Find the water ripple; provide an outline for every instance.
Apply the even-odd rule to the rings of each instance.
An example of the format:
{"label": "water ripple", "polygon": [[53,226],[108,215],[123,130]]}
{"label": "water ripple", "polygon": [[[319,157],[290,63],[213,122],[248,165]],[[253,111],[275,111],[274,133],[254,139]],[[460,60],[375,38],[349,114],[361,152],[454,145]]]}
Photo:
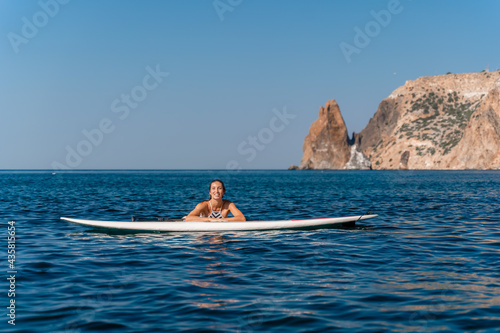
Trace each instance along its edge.
{"label": "water ripple", "polygon": [[[169,171],[165,172],[68,172],[53,176],[42,172],[0,173],[0,213],[5,227],[8,220],[16,220],[16,248],[18,272],[16,299],[19,331],[83,332],[92,331],[128,332],[147,331],[228,332],[292,331],[296,332],[365,331],[491,331],[500,327],[500,275],[498,271],[500,244],[500,209],[497,201],[500,178],[498,172],[241,172],[234,176],[222,171]],[[172,217],[184,215],[206,196],[204,185],[213,178],[227,179],[228,198],[236,202],[241,210],[256,218],[271,219],[348,215],[374,211],[380,216],[376,220],[360,221],[355,228],[299,231],[223,232],[219,233],[113,234],[86,230],[59,220],[60,215],[99,219],[130,220],[130,215]]]}

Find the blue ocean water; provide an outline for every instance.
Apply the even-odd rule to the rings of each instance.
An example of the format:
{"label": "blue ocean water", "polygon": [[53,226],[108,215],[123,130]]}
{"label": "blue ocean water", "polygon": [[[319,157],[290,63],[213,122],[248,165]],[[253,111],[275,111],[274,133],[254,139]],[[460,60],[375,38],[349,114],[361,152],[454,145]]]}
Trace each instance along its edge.
{"label": "blue ocean water", "polygon": [[[2,226],[4,276],[0,296],[3,312],[0,327],[2,332],[264,332],[333,332],[398,331],[406,332],[455,331],[489,332],[500,329],[500,172],[368,171],[140,171],[32,172],[2,171],[0,175],[0,219]],[[130,216],[175,218],[186,215],[198,202],[207,198],[209,181],[221,178],[227,187],[225,198],[234,201],[248,219],[286,219],[354,215],[374,211],[378,218],[360,222],[353,228],[292,231],[137,234],[112,234],[94,231],[59,220],[60,216],[108,220],[130,220]],[[9,221],[15,221],[15,297],[9,297],[7,242]],[[15,327],[8,323],[10,299],[15,299]]]}

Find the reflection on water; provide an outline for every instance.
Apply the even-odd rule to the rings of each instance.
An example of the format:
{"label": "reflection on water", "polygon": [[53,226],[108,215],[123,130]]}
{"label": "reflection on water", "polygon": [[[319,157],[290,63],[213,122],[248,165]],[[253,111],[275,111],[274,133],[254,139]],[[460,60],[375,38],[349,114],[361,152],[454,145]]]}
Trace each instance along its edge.
{"label": "reflection on water", "polygon": [[[198,297],[194,297],[193,305],[200,308],[211,309],[219,308],[223,310],[226,305],[239,302],[238,300],[222,297],[216,293],[217,289],[226,289],[230,287],[213,282],[215,281],[224,280],[225,277],[234,276],[238,276],[223,262],[226,255],[231,255],[225,251],[229,249],[226,243],[229,241],[227,237],[221,234],[215,234],[201,234],[193,237],[192,244],[195,245],[197,250],[203,253],[210,253],[210,256],[200,255],[200,265],[206,269],[202,270],[196,270],[190,271],[192,276],[201,277],[204,279],[194,279],[187,281],[190,284],[201,288]],[[211,294],[206,294],[205,291],[207,289],[211,290]],[[236,240],[230,240],[233,242]],[[204,300],[202,303],[200,300]]]}
{"label": "reflection on water", "polygon": [[195,236],[193,243],[199,244],[202,245],[207,245],[206,247],[202,249],[202,251],[207,252],[222,252],[227,248],[223,246],[219,246],[219,245],[223,244],[229,240],[223,235],[221,234],[209,234],[211,235],[200,234],[199,236]]}

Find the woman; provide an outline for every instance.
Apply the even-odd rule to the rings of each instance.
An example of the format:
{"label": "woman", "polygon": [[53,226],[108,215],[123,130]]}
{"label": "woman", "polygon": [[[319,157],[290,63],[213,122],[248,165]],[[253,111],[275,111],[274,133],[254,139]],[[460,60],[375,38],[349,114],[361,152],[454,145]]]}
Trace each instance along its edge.
{"label": "woman", "polygon": [[[210,183],[209,192],[210,197],[209,199],[198,204],[194,210],[185,217],[185,221],[207,221],[211,222],[230,221],[246,221],[245,217],[232,201],[223,200],[223,196],[225,192],[225,186],[221,180],[216,179]],[[230,212],[234,217],[227,217]]]}

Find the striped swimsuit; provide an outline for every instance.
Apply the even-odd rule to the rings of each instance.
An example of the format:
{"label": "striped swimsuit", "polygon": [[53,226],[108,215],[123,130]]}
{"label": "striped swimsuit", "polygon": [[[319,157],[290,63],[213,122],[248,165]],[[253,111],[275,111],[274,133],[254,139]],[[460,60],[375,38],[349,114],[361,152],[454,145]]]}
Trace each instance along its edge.
{"label": "striped swimsuit", "polygon": [[219,211],[214,211],[212,207],[210,200],[209,202],[211,212],[208,217],[211,218],[223,218],[222,213],[222,208],[224,204],[224,200],[221,207]]}

